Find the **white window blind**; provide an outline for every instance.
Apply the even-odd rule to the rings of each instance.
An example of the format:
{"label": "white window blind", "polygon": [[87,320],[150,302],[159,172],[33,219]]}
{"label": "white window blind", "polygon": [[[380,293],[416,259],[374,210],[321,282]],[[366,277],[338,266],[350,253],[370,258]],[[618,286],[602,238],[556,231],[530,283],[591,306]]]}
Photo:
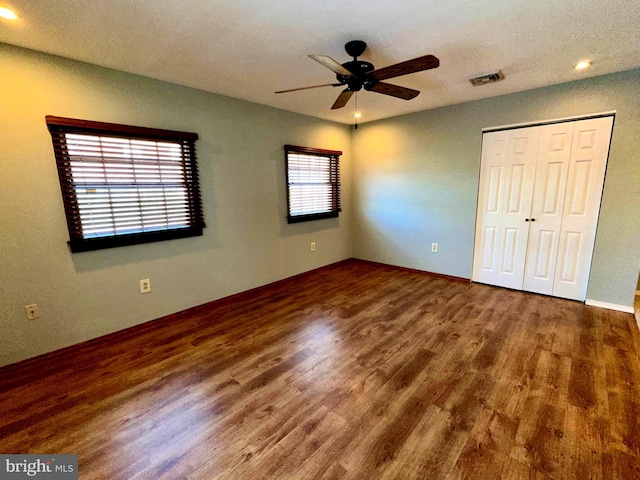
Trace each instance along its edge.
{"label": "white window blind", "polygon": [[342,152],[287,145],[285,146],[288,194],[288,221],[291,223],[322,218],[336,217],[340,211],[339,157]]}
{"label": "white window blind", "polygon": [[201,235],[203,226],[195,159],[194,134],[47,117],[52,136],[73,251],[78,251],[196,235]]}

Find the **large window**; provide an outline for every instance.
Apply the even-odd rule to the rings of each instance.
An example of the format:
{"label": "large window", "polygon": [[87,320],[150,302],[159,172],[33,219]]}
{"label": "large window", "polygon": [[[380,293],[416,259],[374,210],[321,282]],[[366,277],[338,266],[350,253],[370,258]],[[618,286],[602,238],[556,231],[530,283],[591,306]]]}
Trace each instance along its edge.
{"label": "large window", "polygon": [[285,145],[287,184],[288,214],[288,222],[293,223],[324,218],[337,217],[341,210],[340,201],[339,157],[343,152],[288,145]]}
{"label": "large window", "polygon": [[197,134],[46,116],[46,122],[51,133],[70,237],[69,244],[73,252],[84,251],[200,235],[204,226],[201,207],[195,149]]}

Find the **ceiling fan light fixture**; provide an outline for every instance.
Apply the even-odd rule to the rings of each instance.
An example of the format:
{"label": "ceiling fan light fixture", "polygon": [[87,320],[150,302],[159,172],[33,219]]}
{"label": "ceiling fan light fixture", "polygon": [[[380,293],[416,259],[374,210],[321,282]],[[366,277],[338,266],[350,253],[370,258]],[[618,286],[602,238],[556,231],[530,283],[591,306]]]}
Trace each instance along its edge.
{"label": "ceiling fan light fixture", "polygon": [[361,118],[362,116],[363,115],[359,112],[355,112],[354,117],[357,119]]}
{"label": "ceiling fan light fixture", "polygon": [[[316,54],[309,55],[309,57],[335,73],[338,84],[328,84],[276,91],[275,94],[292,92],[325,86],[342,86],[346,87],[340,94],[332,106],[332,110],[343,108],[348,102],[351,96],[362,90],[370,91],[406,100],[410,100],[416,97],[420,92],[409,88],[387,83],[383,81],[389,79],[436,68],[440,65],[439,59],[432,55],[426,55],[375,70],[374,64],[357,59],[367,48],[366,42],[359,40],[349,41],[345,46],[346,53],[352,56],[353,60],[341,64],[329,56]],[[360,115],[355,115],[356,121]],[[356,102],[356,113],[358,111]]]}
{"label": "ceiling fan light fixture", "polygon": [[583,70],[591,66],[592,64],[592,62],[588,60],[582,60],[575,65],[574,69],[578,71]]}
{"label": "ceiling fan light fixture", "polygon": [[15,20],[18,19],[18,15],[12,10],[8,8],[4,7],[0,7],[0,17],[11,20]]}

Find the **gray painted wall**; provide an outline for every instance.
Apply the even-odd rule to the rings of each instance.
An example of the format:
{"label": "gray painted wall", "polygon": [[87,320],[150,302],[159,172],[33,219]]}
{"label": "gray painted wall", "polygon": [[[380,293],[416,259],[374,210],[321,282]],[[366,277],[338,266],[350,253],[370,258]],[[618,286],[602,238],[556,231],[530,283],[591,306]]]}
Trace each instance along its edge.
{"label": "gray painted wall", "polygon": [[[10,363],[105,334],[344,259],[351,257],[350,210],[351,160],[351,133],[349,127],[150,79],[0,44],[0,333],[0,364]],[[43,117],[50,115],[196,132],[201,136],[196,144],[206,225],[205,234],[201,237],[75,254],[70,253],[66,244],[68,236],[50,137]],[[344,151],[341,161],[343,212],[339,218],[287,225],[283,144],[294,144]],[[26,320],[24,304],[38,303],[42,317],[32,321]],[[151,278],[152,293],[139,294],[139,279]],[[317,252],[310,253],[310,241],[317,243]]]}
{"label": "gray painted wall", "polygon": [[[593,300],[626,306],[632,306],[637,281],[640,256],[640,225],[637,214],[640,210],[640,69],[479,101],[363,124],[354,135],[354,255],[359,258],[467,278],[471,276],[477,194],[482,135],[482,128],[525,122],[531,122],[617,110],[587,298]],[[440,253],[430,253],[431,242],[440,243]]]}

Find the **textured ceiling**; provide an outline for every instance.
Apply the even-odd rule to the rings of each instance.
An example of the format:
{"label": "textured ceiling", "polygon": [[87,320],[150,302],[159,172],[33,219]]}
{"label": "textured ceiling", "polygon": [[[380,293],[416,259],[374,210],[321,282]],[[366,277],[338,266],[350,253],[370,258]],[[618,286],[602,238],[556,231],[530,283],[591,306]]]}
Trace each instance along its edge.
{"label": "textured ceiling", "polygon": [[[280,0],[272,3],[261,0],[10,0],[0,5],[12,7],[21,17],[15,22],[0,19],[0,42],[21,46],[321,118],[346,123],[353,123],[354,99],[343,110],[329,110],[340,89],[330,87],[278,95],[273,91],[336,81],[333,73],[306,57],[310,54],[327,54],[342,63],[349,60],[342,46],[351,39],[365,40],[369,47],[361,58],[373,63],[377,68],[431,53],[441,60],[440,68],[394,79],[390,82],[422,91],[416,99],[406,101],[370,92],[359,92],[358,104],[363,116],[360,122],[368,121],[640,67],[640,3],[636,0],[399,0],[392,2],[385,0]],[[505,81],[481,87],[472,87],[468,78],[502,69],[506,76]],[[581,59],[591,59],[593,67],[578,73],[572,67]]]}

